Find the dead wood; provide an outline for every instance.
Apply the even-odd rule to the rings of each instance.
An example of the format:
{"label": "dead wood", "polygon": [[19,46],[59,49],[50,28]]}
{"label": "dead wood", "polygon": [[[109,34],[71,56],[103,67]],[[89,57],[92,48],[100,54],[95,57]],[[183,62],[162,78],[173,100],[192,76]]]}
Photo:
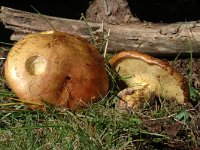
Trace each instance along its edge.
{"label": "dead wood", "polygon": [[89,7],[86,12],[86,16],[88,20],[88,21],[95,22],[102,22],[102,20],[107,23],[112,24],[118,24],[126,22],[132,23],[140,20],[134,16],[137,16],[131,12],[127,1],[125,0],[94,0]]}
{"label": "dead wood", "polygon": [[[104,24],[104,31],[108,32],[109,28],[111,30],[109,38],[108,51],[113,52],[124,50],[130,50],[134,49],[140,51],[156,56],[166,57],[168,55],[176,55],[180,53],[185,54],[189,54],[191,49],[190,46],[192,47],[193,55],[200,56],[200,23],[197,21],[193,21],[191,22],[181,22],[170,24],[155,24],[147,22],[137,22],[130,24],[112,25],[108,24]],[[0,19],[4,24],[6,28],[14,30],[14,32],[11,37],[11,40],[18,40],[27,33],[43,31],[48,30],[53,30],[49,23],[57,30],[81,36],[89,39],[88,27],[84,21],[74,20],[55,17],[45,16],[46,20],[39,14],[22,11],[5,7],[1,7]],[[100,23],[96,23],[88,22],[88,24],[94,32],[98,32],[102,24]]]}

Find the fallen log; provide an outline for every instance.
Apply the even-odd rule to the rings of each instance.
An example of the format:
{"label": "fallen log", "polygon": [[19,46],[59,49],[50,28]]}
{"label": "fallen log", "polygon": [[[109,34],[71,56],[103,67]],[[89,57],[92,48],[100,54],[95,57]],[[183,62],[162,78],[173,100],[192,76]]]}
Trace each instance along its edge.
{"label": "fallen log", "polygon": [[[155,24],[147,22],[137,22],[130,24],[112,25],[108,24],[104,24],[103,28],[105,32],[111,31],[109,37],[108,52],[114,52],[124,50],[130,50],[134,49],[143,52],[147,53],[154,56],[164,57],[171,56],[175,56],[180,53],[183,55],[189,55],[192,51],[194,56],[200,56],[200,22],[196,21],[190,22],[181,22],[170,24],[163,24],[159,23]],[[48,30],[52,30],[50,24],[57,30],[81,36],[87,38],[91,37],[88,31],[88,25],[94,32],[98,32],[102,25],[101,23],[87,22],[79,20],[66,19],[62,18],[49,16],[45,16],[46,19],[39,14],[35,13],[31,13],[10,8],[5,7],[1,6],[0,20],[2,21],[6,28],[14,30],[14,32],[11,37],[11,40],[18,40],[28,33],[36,32]]]}

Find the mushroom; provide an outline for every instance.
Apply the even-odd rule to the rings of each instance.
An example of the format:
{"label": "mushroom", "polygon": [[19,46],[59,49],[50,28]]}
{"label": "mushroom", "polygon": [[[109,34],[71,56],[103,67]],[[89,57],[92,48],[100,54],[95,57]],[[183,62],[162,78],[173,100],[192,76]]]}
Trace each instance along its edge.
{"label": "mushroom", "polygon": [[111,58],[110,63],[111,66],[122,78],[129,88],[126,89],[120,92],[118,95],[121,99],[119,106],[123,108],[125,107],[132,108],[137,108],[146,101],[150,100],[156,96],[168,100],[175,99],[179,104],[184,104],[188,101],[189,97],[189,92],[188,85],[182,74],[170,66],[169,63],[158,59],[143,53],[131,50],[133,51],[123,51],[117,54]]}
{"label": "mushroom", "polygon": [[[16,94],[19,98],[30,102],[29,106],[34,109],[44,106],[45,102],[52,104],[56,106],[60,106],[74,110],[85,107],[90,103],[96,102],[107,93],[109,84],[106,71],[104,65],[104,60],[96,48],[84,39],[80,37],[57,31],[47,31],[45,32],[30,34],[25,37],[14,45],[8,55],[5,65],[5,76],[9,86]],[[40,105],[32,105],[35,103]]]}

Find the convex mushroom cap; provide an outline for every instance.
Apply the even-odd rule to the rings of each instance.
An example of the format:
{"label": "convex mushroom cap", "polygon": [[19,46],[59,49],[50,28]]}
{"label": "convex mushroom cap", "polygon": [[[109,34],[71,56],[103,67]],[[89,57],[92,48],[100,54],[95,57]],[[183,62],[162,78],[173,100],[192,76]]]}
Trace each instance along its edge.
{"label": "convex mushroom cap", "polygon": [[169,63],[158,59],[143,53],[131,50],[132,51],[123,51],[112,57],[110,61],[111,66],[122,78],[129,88],[125,91],[121,91],[119,95],[123,100],[127,102],[127,107],[137,107],[142,100],[148,101],[153,95],[158,97],[162,97],[163,99],[168,100],[175,99],[178,103],[185,104],[189,98],[189,94],[188,85],[182,74],[170,66]]}
{"label": "convex mushroom cap", "polygon": [[[96,48],[84,39],[80,37],[74,36],[66,33],[55,31],[48,31],[46,32],[29,34],[15,44],[9,53],[5,65],[5,76],[9,86],[16,94],[20,99],[28,101],[31,103],[36,103],[44,105],[43,101],[58,106],[62,106],[71,109],[76,109],[84,107],[88,104],[99,100],[101,96],[105,96],[108,90],[108,80],[104,65],[104,60]],[[37,105],[28,105],[32,108],[40,107]]]}

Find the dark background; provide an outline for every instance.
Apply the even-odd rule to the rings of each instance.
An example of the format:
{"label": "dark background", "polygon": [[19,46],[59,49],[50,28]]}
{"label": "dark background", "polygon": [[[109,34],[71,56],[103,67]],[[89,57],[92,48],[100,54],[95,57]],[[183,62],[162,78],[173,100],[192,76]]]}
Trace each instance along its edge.
{"label": "dark background", "polygon": [[132,11],[134,11],[138,18],[139,18],[142,20],[154,22],[164,22],[168,23],[175,22],[183,21],[200,20],[200,0],[128,0],[129,6],[130,7]]}
{"label": "dark background", "polygon": [[81,13],[85,13],[85,12],[89,6],[89,0],[0,0],[0,5],[27,11],[31,12],[35,12],[33,8],[30,7],[32,6],[38,10],[40,12],[47,15],[54,16],[59,16],[59,17],[75,19],[79,19],[81,15]]}
{"label": "dark background", "polygon": [[[144,20],[154,22],[174,22],[181,21],[200,20],[200,0],[127,0],[131,9],[137,16],[140,20]],[[6,6],[14,8],[28,11],[32,12],[36,12],[31,8],[31,5],[35,7],[38,11],[47,15],[63,17],[64,18],[79,19],[81,13],[85,13],[88,7],[89,7],[89,3],[93,1],[94,0],[0,0],[0,6]]]}
{"label": "dark background", "polygon": [[[89,0],[0,0],[0,6],[5,6],[21,10],[32,12],[37,12],[30,6],[32,6],[41,13],[47,15],[60,17],[74,19],[80,19],[81,15],[81,13],[85,13],[87,9],[89,6]],[[0,23],[0,41],[9,42],[10,42],[9,39],[12,32],[11,30],[5,29],[2,23]]]}

